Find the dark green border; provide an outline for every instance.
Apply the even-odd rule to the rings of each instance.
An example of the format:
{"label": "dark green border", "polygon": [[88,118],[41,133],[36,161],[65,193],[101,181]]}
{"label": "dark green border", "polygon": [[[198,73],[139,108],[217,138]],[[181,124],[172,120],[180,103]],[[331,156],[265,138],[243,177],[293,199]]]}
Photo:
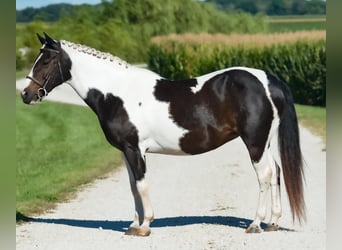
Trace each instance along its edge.
{"label": "dark green border", "polygon": [[15,1],[11,0],[6,0],[1,2],[0,14],[1,32],[0,61],[0,74],[1,78],[0,89],[0,113],[1,117],[0,126],[0,140],[1,144],[0,153],[0,189],[1,199],[0,204],[1,208],[0,219],[0,249],[15,249],[15,169],[16,165],[15,156]]}
{"label": "dark green border", "polygon": [[342,168],[341,164],[342,148],[342,90],[342,79],[341,75],[342,71],[342,37],[341,20],[342,2],[338,0],[329,0],[327,3],[327,84],[327,179],[326,177],[327,185],[327,249],[341,249],[341,243],[340,239],[341,235],[342,215],[341,217],[342,205]]}
{"label": "dark green border", "polygon": [[[342,221],[341,210],[342,212],[342,168],[341,164],[342,146],[342,79],[341,75],[342,71],[342,36],[341,21],[342,1],[338,0],[327,0],[327,70],[328,76],[327,83],[327,216],[328,240],[327,249],[338,249],[341,245],[339,240],[340,236]],[[0,216],[0,238],[1,249],[15,249],[15,136],[15,43],[15,1],[11,0],[3,0],[1,3],[0,13],[1,23],[1,41],[2,43],[0,47],[1,63],[0,71],[1,75],[0,94],[1,127],[0,174],[1,211]]]}

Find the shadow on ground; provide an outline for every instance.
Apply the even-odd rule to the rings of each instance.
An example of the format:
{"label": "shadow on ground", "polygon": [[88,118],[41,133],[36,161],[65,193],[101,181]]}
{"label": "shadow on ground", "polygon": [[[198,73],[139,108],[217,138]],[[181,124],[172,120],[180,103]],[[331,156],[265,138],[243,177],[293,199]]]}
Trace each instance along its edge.
{"label": "shadow on ground", "polygon": [[[246,229],[248,225],[253,221],[251,220],[242,218],[226,216],[181,216],[177,217],[156,218],[151,225],[151,228],[174,227],[191,225],[198,224],[208,224],[221,225],[239,228]],[[131,221],[118,221],[96,220],[65,219],[61,218],[60,219],[38,218],[31,218],[21,214],[21,221],[38,223],[57,224],[66,225],[75,227],[92,228],[100,228],[104,230],[111,230],[120,232],[124,232],[130,225]],[[278,230],[285,231],[294,231],[294,230],[285,228],[281,228]],[[266,224],[262,222],[261,227],[265,229]],[[18,212],[17,217],[18,219]]]}

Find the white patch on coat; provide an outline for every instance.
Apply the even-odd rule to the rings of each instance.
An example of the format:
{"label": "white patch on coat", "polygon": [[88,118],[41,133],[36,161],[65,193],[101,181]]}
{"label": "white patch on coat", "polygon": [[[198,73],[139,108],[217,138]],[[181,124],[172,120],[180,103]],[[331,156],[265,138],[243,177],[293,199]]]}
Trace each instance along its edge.
{"label": "white patch on coat", "polygon": [[72,78],[68,82],[83,99],[87,98],[88,91],[93,88],[101,91],[104,95],[111,94],[122,99],[130,120],[138,130],[140,153],[151,152],[163,152],[182,153],[179,144],[179,139],[188,131],[178,126],[170,117],[169,110],[169,103],[157,101],[153,93],[157,80],[163,78],[155,73],[146,69],[138,68],[128,64],[119,59],[113,60],[86,53],[71,43],[63,42],[62,47],[69,56],[72,62],[71,72]]}

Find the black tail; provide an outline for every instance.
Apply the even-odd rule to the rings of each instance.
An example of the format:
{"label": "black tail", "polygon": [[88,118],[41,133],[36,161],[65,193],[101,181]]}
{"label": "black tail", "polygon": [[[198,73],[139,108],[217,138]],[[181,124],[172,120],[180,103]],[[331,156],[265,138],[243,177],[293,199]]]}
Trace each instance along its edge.
{"label": "black tail", "polygon": [[303,191],[304,176],[302,155],[300,145],[299,131],[297,117],[291,93],[287,86],[283,85],[283,91],[285,98],[285,104],[282,112],[280,115],[280,121],[278,133],[278,141],[281,160],[285,184],[287,192],[292,213],[293,220],[297,219],[300,223],[306,220],[305,209],[305,205]]}

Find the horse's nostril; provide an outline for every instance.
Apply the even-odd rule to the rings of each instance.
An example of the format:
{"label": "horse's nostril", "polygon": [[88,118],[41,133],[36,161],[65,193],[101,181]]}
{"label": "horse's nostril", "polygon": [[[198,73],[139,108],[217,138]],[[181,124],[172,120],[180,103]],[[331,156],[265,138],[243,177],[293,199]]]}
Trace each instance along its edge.
{"label": "horse's nostril", "polygon": [[28,104],[29,102],[29,93],[26,91],[24,89],[21,93],[21,96],[24,103]]}
{"label": "horse's nostril", "polygon": [[22,98],[26,97],[28,94],[24,89],[21,93]]}

